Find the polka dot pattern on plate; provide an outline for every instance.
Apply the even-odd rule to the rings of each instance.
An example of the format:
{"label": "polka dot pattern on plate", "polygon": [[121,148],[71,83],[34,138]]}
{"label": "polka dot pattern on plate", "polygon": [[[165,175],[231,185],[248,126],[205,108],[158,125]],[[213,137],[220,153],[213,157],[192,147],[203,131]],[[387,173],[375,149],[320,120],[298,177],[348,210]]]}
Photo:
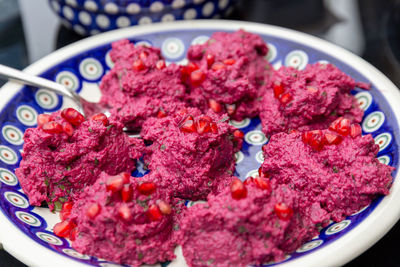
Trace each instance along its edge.
{"label": "polka dot pattern on plate", "polygon": [[34,227],[40,227],[42,223],[41,222],[37,217],[30,213],[29,213],[22,211],[17,211],[15,214],[18,219],[24,223]]}
{"label": "polka dot pattern on plate", "polygon": [[72,257],[80,259],[89,260],[91,257],[87,255],[82,254],[73,249],[67,248],[63,249],[62,248],[62,252]]}
{"label": "polka dot pattern on plate", "polygon": [[387,148],[391,142],[392,140],[392,135],[389,133],[384,133],[380,134],[375,137],[374,136],[375,144],[377,144],[379,147],[379,151],[381,151]]}
{"label": "polka dot pattern on plate", "polygon": [[229,124],[235,127],[241,129],[239,128],[244,128],[248,126],[250,123],[250,119],[246,118],[247,119],[244,119],[240,121],[231,120],[230,119]]}
{"label": "polka dot pattern on plate", "polygon": [[183,18],[186,20],[188,20],[195,19],[197,15],[197,13],[196,9],[192,8],[189,9],[184,12]]}
{"label": "polka dot pattern on plate", "polygon": [[81,11],[80,13],[79,11],[78,17],[80,22],[84,25],[90,25],[92,23],[92,19],[90,15],[85,11]]}
{"label": "polka dot pattern on plate", "polygon": [[80,62],[79,68],[80,74],[86,79],[92,81],[97,80],[102,77],[103,73],[103,67],[102,65],[97,59],[93,58],[87,58]]}
{"label": "polka dot pattern on plate", "polygon": [[45,89],[40,89],[36,92],[35,97],[36,103],[44,109],[52,109],[56,107],[59,103],[59,99],[57,95],[55,93]]}
{"label": "polka dot pattern on plate", "polygon": [[253,145],[262,145],[266,143],[268,141],[264,134],[259,130],[252,130],[254,131],[250,131],[245,134],[245,141],[250,144]]}
{"label": "polka dot pattern on plate", "polygon": [[65,18],[69,19],[67,20],[72,20],[74,17],[74,13],[72,9],[68,6],[64,6],[62,10],[62,12]]}
{"label": "polka dot pattern on plate", "polygon": [[213,2],[208,2],[203,6],[202,11],[203,16],[208,17],[214,12],[215,6]]}
{"label": "polka dot pattern on plate", "polygon": [[54,10],[57,14],[60,10],[60,6],[58,2],[54,0],[55,1],[51,1],[51,6]]}
{"label": "polka dot pattern on plate", "polygon": [[175,0],[171,3],[173,4],[171,5],[173,9],[179,9],[185,6],[185,1],[183,0]]}
{"label": "polka dot pattern on plate", "polygon": [[259,153],[258,151],[255,157],[256,161],[260,163],[263,163],[264,161],[263,151],[259,151]]}
{"label": "polka dot pattern on plate", "polygon": [[2,127],[2,134],[5,140],[10,143],[14,145],[22,145],[23,143],[23,134],[21,130],[14,126],[10,125],[6,125]]}
{"label": "polka dot pattern on plate", "polygon": [[136,14],[140,13],[141,9],[140,5],[139,5],[135,3],[130,3],[132,4],[129,4],[126,8],[127,13],[132,14]]}
{"label": "polka dot pattern on plate", "polygon": [[99,28],[103,29],[107,29],[110,25],[110,21],[108,17],[104,15],[101,14],[96,17],[96,23],[99,27]]}
{"label": "polka dot pattern on plate", "polygon": [[359,104],[361,109],[366,110],[369,108],[372,102],[372,95],[368,92],[360,92],[356,94],[355,97],[357,100],[358,104]]}
{"label": "polka dot pattern on plate", "polygon": [[37,116],[38,114],[36,110],[31,107],[27,105],[22,105],[17,108],[16,113],[18,120],[23,124],[27,126],[33,126],[37,124]]}
{"label": "polka dot pattern on plate", "polygon": [[57,237],[48,233],[42,232],[36,232],[36,236],[45,242],[49,243],[50,244],[59,246],[64,244],[63,243],[58,237]]}
{"label": "polka dot pattern on plate", "polygon": [[284,65],[289,67],[293,67],[298,69],[301,70],[305,68],[308,62],[308,58],[307,54],[303,51],[299,50],[292,50],[285,58]]}
{"label": "polka dot pattern on plate", "polygon": [[183,43],[180,39],[176,38],[172,37],[174,38],[169,38],[164,41],[161,47],[161,50],[164,57],[171,59],[176,59],[180,57],[184,54],[185,48]]}
{"label": "polka dot pattern on plate", "polygon": [[14,206],[20,208],[27,208],[29,207],[29,203],[27,199],[26,198],[21,196],[21,195],[11,191],[8,191],[4,193],[4,196],[7,201]]}
{"label": "polka dot pattern on plate", "polygon": [[76,75],[69,71],[62,71],[58,73],[55,78],[55,81],[63,85],[69,89],[75,91],[76,91],[79,89],[80,85],[79,81]]}
{"label": "polka dot pattern on plate", "polygon": [[76,7],[77,5],[77,4],[76,0],[66,0],[65,3],[71,6]]}
{"label": "polka dot pattern on plate", "polygon": [[268,62],[272,62],[277,56],[277,50],[275,46],[273,44],[267,43],[268,51],[267,56],[266,54],[265,58]]}
{"label": "polka dot pattern on plate", "polygon": [[224,9],[228,6],[229,2],[229,0],[219,0],[218,5],[219,9]]}
{"label": "polka dot pattern on plate", "polygon": [[385,116],[383,112],[379,111],[376,111],[371,113],[363,120],[362,127],[364,132],[369,133],[376,131],[382,126],[385,120]]}
{"label": "polka dot pattern on plate", "polygon": [[79,34],[81,35],[85,35],[86,33],[85,27],[84,29],[81,25],[77,24],[73,26],[73,30]]}
{"label": "polka dot pattern on plate", "polygon": [[149,10],[150,8],[150,11],[155,13],[157,12],[161,12],[164,8],[164,6],[162,2],[156,1],[158,2],[155,2],[151,4]]}
{"label": "polka dot pattern on plate", "polygon": [[332,235],[338,233],[342,231],[346,228],[351,224],[351,221],[349,220],[343,220],[343,221],[336,223],[330,226],[325,232],[326,235]]}
{"label": "polka dot pattern on plate", "polygon": [[114,3],[110,2],[108,3],[104,6],[104,8],[105,12],[111,14],[117,14],[118,12],[118,6]]}
{"label": "polka dot pattern on plate", "polygon": [[116,23],[119,28],[127,27],[131,25],[130,19],[128,17],[124,16],[121,16],[117,18]]}
{"label": "polka dot pattern on plate", "polygon": [[98,7],[96,3],[97,2],[91,1],[85,1],[84,4],[84,8],[88,10],[93,12],[97,11]]}
{"label": "polka dot pattern on plate", "polygon": [[243,152],[239,151],[235,153],[235,158],[236,164],[238,164],[242,162],[244,158],[244,156]]}
{"label": "polka dot pattern on plate", "polygon": [[5,184],[9,186],[14,186],[18,184],[18,181],[15,175],[15,174],[8,170],[3,168],[0,168],[0,181]]}
{"label": "polka dot pattern on plate", "polygon": [[209,39],[210,38],[209,36],[201,35],[202,36],[198,36],[191,41],[191,45],[197,45],[206,43]]}
{"label": "polka dot pattern on plate", "polygon": [[175,16],[171,14],[166,14],[162,16],[161,21],[164,22],[168,22],[173,21],[175,20]]}
{"label": "polka dot pattern on plate", "polygon": [[309,251],[318,247],[322,244],[323,244],[323,240],[317,239],[319,240],[314,240],[306,243],[301,246],[301,247],[296,250],[296,252],[301,253],[308,251]]}
{"label": "polka dot pattern on plate", "polygon": [[150,24],[152,23],[152,19],[150,17],[144,16],[140,18],[138,22],[139,25],[143,25]]}

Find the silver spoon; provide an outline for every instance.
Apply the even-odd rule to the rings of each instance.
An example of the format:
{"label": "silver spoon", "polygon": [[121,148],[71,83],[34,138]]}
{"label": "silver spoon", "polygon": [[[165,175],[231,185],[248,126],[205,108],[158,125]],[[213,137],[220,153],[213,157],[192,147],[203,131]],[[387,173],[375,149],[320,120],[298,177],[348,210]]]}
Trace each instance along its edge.
{"label": "silver spoon", "polygon": [[32,75],[10,67],[0,64],[0,76],[9,80],[17,82],[21,84],[29,85],[49,90],[55,93],[63,95],[71,99],[75,103],[76,103],[80,112],[86,117],[94,114],[104,112],[105,109],[99,104],[97,103],[90,102],[84,99],[75,92],[63,86],[63,85],[47,79]]}

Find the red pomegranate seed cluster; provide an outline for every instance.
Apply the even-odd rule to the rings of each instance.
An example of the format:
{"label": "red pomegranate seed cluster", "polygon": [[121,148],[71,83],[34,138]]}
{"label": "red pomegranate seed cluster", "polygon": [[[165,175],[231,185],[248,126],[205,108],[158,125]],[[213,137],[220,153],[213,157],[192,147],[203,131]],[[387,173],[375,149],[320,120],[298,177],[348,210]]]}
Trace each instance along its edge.
{"label": "red pomegranate seed cluster", "polygon": [[237,200],[241,199],[246,198],[247,194],[247,189],[245,185],[242,181],[237,178],[235,178],[230,185],[231,193],[232,198]]}
{"label": "red pomegranate seed cluster", "polygon": [[323,149],[325,145],[339,145],[342,141],[344,136],[351,136],[352,138],[356,138],[362,134],[362,130],[360,124],[350,124],[350,122],[347,118],[340,117],[330,124],[329,129],[330,131],[323,132],[320,130],[315,130],[304,132],[302,134],[302,139],[304,143],[309,145],[315,150],[319,151]]}
{"label": "red pomegranate seed cluster", "polygon": [[179,129],[183,132],[186,133],[194,133],[196,132],[201,135],[207,133],[212,133],[217,134],[218,132],[218,128],[217,124],[213,121],[211,117],[204,115],[195,120],[193,116],[191,115],[187,115],[182,121],[179,125]]}
{"label": "red pomegranate seed cluster", "polygon": [[291,94],[289,93],[285,93],[285,89],[283,85],[280,83],[275,83],[273,86],[274,97],[279,100],[282,105],[285,105],[289,103],[293,98]]}
{"label": "red pomegranate seed cluster", "polygon": [[68,238],[72,241],[76,240],[77,234],[77,230],[75,221],[70,219],[71,211],[73,206],[73,202],[64,202],[62,206],[59,216],[60,216],[61,222],[55,224],[53,230],[54,234],[60,237]]}
{"label": "red pomegranate seed cluster", "polygon": [[278,203],[274,205],[274,210],[279,219],[284,220],[288,220],[292,217],[293,213],[293,209],[284,203]]}

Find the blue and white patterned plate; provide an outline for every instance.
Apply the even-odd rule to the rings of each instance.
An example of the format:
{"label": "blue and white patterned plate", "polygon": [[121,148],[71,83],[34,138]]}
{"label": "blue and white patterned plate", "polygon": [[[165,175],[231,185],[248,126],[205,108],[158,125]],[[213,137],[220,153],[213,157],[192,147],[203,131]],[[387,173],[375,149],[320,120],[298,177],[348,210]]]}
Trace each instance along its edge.
{"label": "blue and white patterned plate", "polygon": [[[360,58],[338,47],[319,39],[297,32],[277,27],[258,24],[228,21],[189,21],[184,22],[135,27],[111,32],[86,39],[55,52],[27,68],[26,72],[57,81],[88,98],[97,101],[100,95],[98,87],[101,78],[113,65],[109,56],[110,42],[126,37],[136,43],[148,44],[160,47],[167,62],[187,63],[185,56],[189,45],[204,42],[214,31],[233,31],[241,28],[260,35],[268,44],[270,51],[266,57],[276,69],[282,65],[292,66],[302,69],[308,63],[331,62],[358,81],[370,83],[373,88],[369,91],[356,89],[354,93],[365,113],[362,128],[364,134],[372,134],[380,148],[378,156],[381,162],[398,168],[399,162],[399,125],[400,111],[397,107],[400,102],[400,94],[395,86],[380,72]],[[54,111],[71,104],[68,100],[40,88],[25,87],[15,84],[7,83],[0,92],[0,123],[1,127],[0,146],[0,240],[6,250],[28,265],[43,266],[77,266],[89,264],[96,266],[111,266],[112,264],[102,259],[80,254],[72,249],[68,240],[57,237],[52,233],[52,227],[59,219],[57,214],[52,214],[48,209],[30,206],[14,174],[21,158],[22,140],[23,133],[27,128],[36,126],[36,114]],[[304,266],[341,265],[360,254],[383,236],[398,219],[400,214],[400,197],[398,172],[394,171],[395,179],[389,195],[375,200],[372,204],[338,223],[333,223],[321,230],[319,235],[299,248],[282,262],[268,264],[287,266],[299,265]],[[236,154],[237,174],[242,180],[256,172],[263,159],[260,147],[268,141],[261,131],[259,119],[247,120],[230,122],[245,132],[245,141],[242,151]],[[180,266],[183,260],[178,252],[178,259],[169,266]],[[142,174],[140,168],[136,175]]]}

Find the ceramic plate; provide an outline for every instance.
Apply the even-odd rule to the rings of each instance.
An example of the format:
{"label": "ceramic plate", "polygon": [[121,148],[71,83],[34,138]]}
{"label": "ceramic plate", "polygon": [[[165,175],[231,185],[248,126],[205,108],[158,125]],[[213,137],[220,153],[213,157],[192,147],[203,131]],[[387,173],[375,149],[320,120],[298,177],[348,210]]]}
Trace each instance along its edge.
{"label": "ceramic plate", "polygon": [[[398,168],[399,125],[400,111],[397,107],[400,102],[400,95],[397,88],[380,72],[360,58],[336,46],[311,36],[282,28],[258,24],[228,21],[189,21],[129,28],[95,36],[68,46],[53,53],[27,68],[26,71],[61,83],[91,100],[98,101],[100,94],[98,87],[101,78],[113,65],[109,56],[110,42],[123,38],[128,38],[134,42],[160,47],[167,62],[187,63],[185,56],[189,45],[205,42],[214,31],[233,31],[241,28],[260,35],[268,44],[270,51],[266,57],[276,69],[284,65],[303,69],[307,64],[322,61],[332,63],[358,81],[370,83],[373,88],[369,91],[357,89],[353,92],[365,114],[362,124],[363,134],[372,134],[380,148],[378,157],[381,162]],[[102,259],[80,254],[72,249],[68,240],[55,236],[52,232],[53,225],[59,221],[57,214],[52,214],[48,209],[30,206],[14,174],[21,158],[21,151],[23,143],[23,133],[27,128],[36,126],[36,116],[41,113],[54,111],[69,105],[68,100],[40,88],[25,87],[8,82],[0,92],[0,182],[0,239],[5,249],[27,265],[34,266],[77,266],[81,265],[108,266],[113,264]],[[389,196],[377,198],[372,204],[338,223],[333,223],[321,230],[319,235],[302,246],[282,262],[268,265],[299,266],[341,265],[360,254],[382,237],[400,217],[400,204],[399,179],[396,171],[392,174],[395,178]],[[268,141],[260,130],[260,122],[258,118],[250,120],[234,121],[230,122],[245,132],[245,143],[241,152],[236,153],[237,174],[242,180],[257,170],[262,161],[261,146]],[[182,265],[182,258],[171,263],[171,265]],[[141,176],[144,172],[139,168],[135,175]]]}

